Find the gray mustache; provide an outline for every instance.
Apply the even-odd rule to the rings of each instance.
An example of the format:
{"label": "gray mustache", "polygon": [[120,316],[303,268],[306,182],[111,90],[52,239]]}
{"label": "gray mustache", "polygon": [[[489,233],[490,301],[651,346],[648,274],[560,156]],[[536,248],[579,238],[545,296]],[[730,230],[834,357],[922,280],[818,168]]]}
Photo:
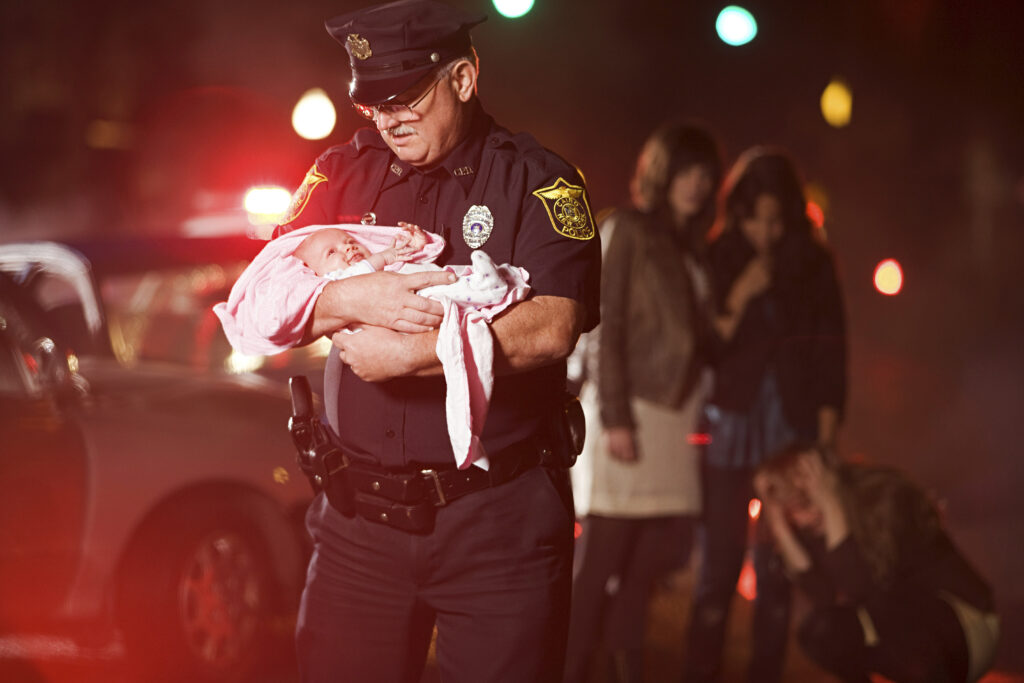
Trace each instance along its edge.
{"label": "gray mustache", "polygon": [[398,125],[387,130],[388,135],[392,136],[392,137],[400,135],[412,134],[416,133],[415,129],[410,126],[403,124]]}

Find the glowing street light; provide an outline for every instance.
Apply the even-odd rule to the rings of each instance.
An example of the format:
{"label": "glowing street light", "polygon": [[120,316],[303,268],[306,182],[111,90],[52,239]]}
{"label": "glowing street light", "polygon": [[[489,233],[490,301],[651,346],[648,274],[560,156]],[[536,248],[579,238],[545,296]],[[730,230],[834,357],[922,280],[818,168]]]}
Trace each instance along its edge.
{"label": "glowing street light", "polygon": [[730,46],[740,46],[751,42],[757,34],[757,23],[750,11],[738,6],[732,5],[724,8],[719,14],[716,21],[716,30],[721,40]]}
{"label": "glowing street light", "polygon": [[838,79],[833,79],[823,91],[820,100],[821,111],[824,118],[831,126],[838,128],[848,125],[851,119],[852,105],[852,92],[846,83]]}
{"label": "glowing street light", "polygon": [[881,293],[890,296],[896,295],[901,291],[903,283],[903,273],[899,262],[894,259],[886,259],[879,263],[874,272],[874,283],[877,290]]}
{"label": "glowing street light", "polygon": [[534,0],[493,0],[493,5],[500,14],[507,18],[519,18],[525,15],[533,8]]}
{"label": "glowing street light", "polygon": [[253,187],[246,192],[243,203],[251,224],[256,226],[267,225],[276,225],[285,215],[291,202],[291,194],[285,189],[281,187],[268,186],[266,187]]}
{"label": "glowing street light", "polygon": [[337,117],[335,107],[323,89],[315,88],[304,93],[293,110],[292,117],[292,126],[301,137],[311,140],[319,140],[327,137],[333,131]]}

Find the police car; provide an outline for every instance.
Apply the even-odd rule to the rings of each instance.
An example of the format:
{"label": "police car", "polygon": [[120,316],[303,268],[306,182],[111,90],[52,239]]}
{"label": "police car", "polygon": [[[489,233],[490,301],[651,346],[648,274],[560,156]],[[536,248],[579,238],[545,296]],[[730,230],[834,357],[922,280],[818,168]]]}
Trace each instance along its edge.
{"label": "police car", "polygon": [[[308,545],[300,522],[311,493],[295,464],[294,450],[286,430],[290,404],[284,386],[255,375],[201,372],[178,364],[151,361],[131,347],[131,319],[112,326],[92,264],[80,252],[58,243],[0,244],[0,632],[41,633],[57,629],[91,639],[119,641],[132,662],[183,680],[238,680],[258,659],[262,642],[293,615],[301,588]],[[128,298],[140,296],[138,281],[126,290]],[[135,268],[146,266],[140,257],[126,261]]]}

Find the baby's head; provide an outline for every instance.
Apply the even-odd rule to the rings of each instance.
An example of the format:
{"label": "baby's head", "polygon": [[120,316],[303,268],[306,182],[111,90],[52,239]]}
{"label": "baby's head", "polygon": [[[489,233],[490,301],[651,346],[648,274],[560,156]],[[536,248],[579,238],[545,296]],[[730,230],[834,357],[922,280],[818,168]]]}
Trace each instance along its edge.
{"label": "baby's head", "polygon": [[313,232],[303,240],[293,254],[322,277],[333,271],[346,268],[370,256],[370,252],[350,234],[338,228],[326,228]]}

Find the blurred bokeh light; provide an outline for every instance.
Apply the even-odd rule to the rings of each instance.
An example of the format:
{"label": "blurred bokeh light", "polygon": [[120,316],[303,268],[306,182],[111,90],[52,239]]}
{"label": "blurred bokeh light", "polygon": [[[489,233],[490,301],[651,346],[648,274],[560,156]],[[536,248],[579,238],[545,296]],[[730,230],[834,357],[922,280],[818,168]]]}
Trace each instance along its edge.
{"label": "blurred bokeh light", "polygon": [[897,294],[901,291],[903,284],[903,272],[899,262],[894,259],[886,259],[879,263],[874,272],[874,283],[876,288],[880,293],[891,296]]}
{"label": "blurred bokeh light", "polygon": [[325,91],[319,88],[313,88],[304,93],[295,107],[292,114],[292,124],[295,131],[302,137],[309,140],[319,140],[327,137],[334,129],[337,118],[335,107]]}
{"label": "blurred bokeh light", "polygon": [[838,128],[844,127],[850,123],[852,112],[852,93],[848,85],[840,79],[833,79],[826,87],[822,93],[820,100],[821,111],[824,118],[829,125]]}
{"label": "blurred bokeh light", "polygon": [[533,8],[534,0],[493,0],[493,4],[498,12],[507,18],[519,18],[525,15]]}
{"label": "blurred bokeh light", "polygon": [[291,194],[283,187],[256,187],[249,189],[245,195],[243,205],[248,215],[249,221],[252,225],[266,225],[275,224],[283,218],[291,201]]}
{"label": "blurred bokeh light", "polygon": [[727,6],[720,12],[716,21],[716,30],[721,40],[730,46],[739,46],[749,43],[757,36],[757,23],[750,11],[738,6]]}
{"label": "blurred bokeh light", "polygon": [[819,204],[813,201],[807,201],[806,214],[814,227],[820,229],[824,228],[825,216],[824,212]]}

